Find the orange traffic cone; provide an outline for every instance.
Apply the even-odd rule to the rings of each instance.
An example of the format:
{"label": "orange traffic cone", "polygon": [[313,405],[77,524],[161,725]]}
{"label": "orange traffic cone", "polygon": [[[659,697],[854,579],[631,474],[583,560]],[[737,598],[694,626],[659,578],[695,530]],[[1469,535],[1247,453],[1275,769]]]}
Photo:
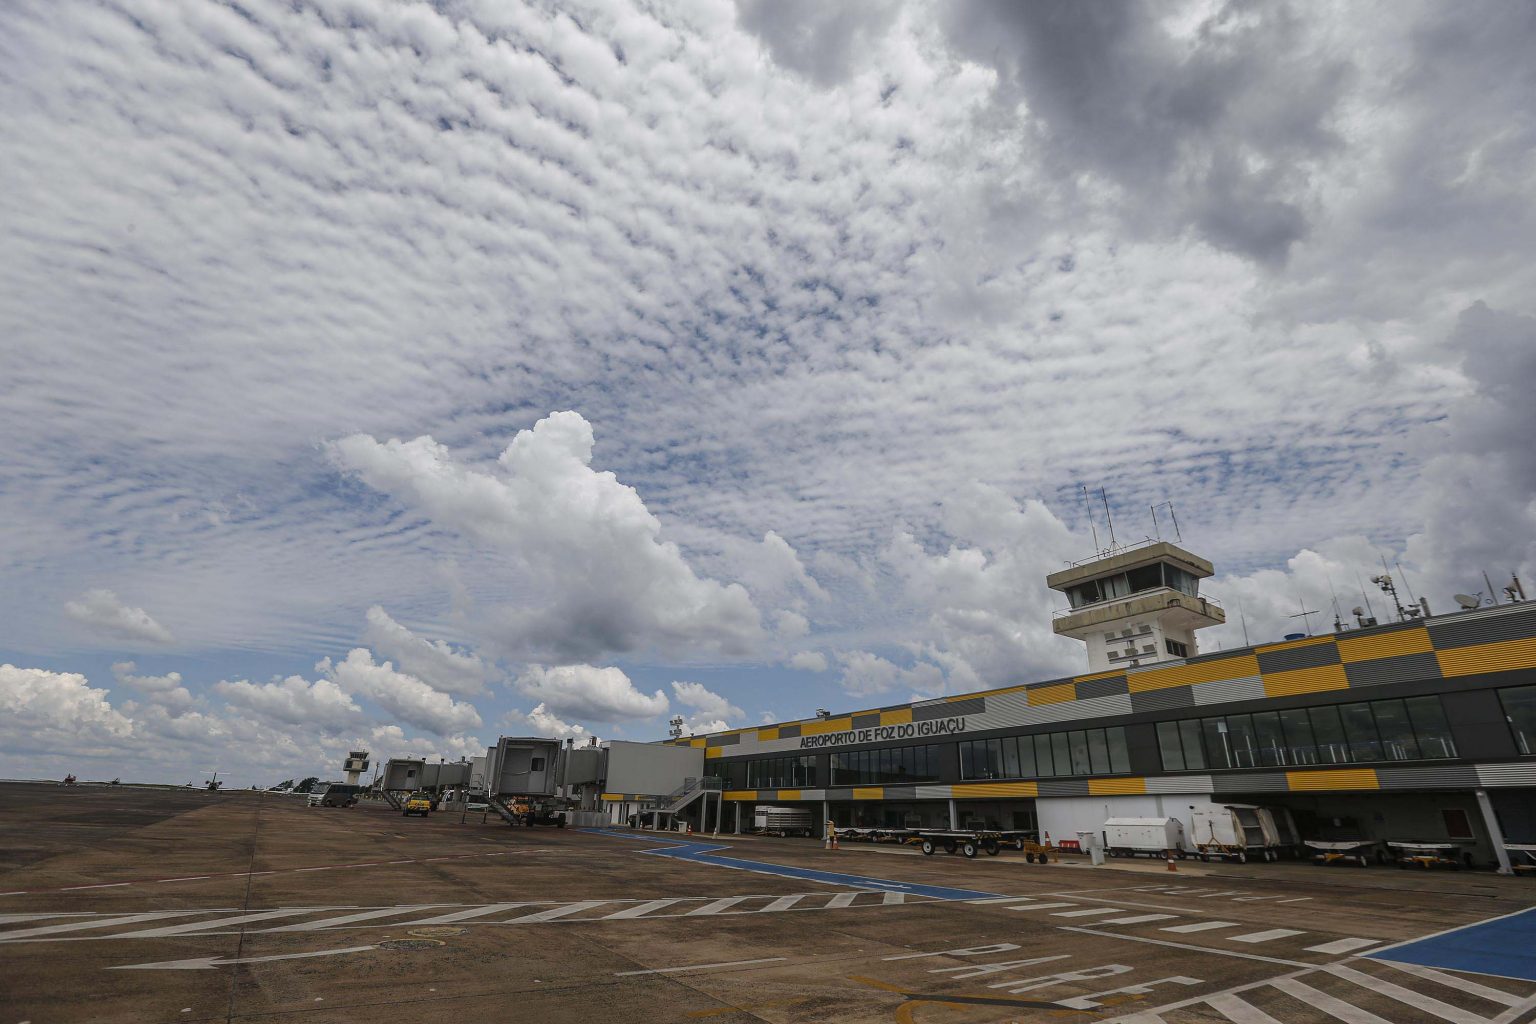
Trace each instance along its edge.
{"label": "orange traffic cone", "polygon": [[1172,872],[1177,872],[1177,868],[1175,863],[1173,851],[1170,849],[1165,851],[1167,871]]}

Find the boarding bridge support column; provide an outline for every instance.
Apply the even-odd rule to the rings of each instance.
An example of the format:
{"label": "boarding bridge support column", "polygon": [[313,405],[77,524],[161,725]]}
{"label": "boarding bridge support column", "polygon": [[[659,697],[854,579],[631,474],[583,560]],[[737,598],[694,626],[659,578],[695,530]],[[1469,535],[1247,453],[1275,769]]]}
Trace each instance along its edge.
{"label": "boarding bridge support column", "polygon": [[949,828],[952,830],[958,830],[960,825],[956,800],[952,798],[948,800],[948,808]]}
{"label": "boarding bridge support column", "polygon": [[1505,838],[1486,791],[1481,788],[1474,792],[1498,862],[1498,873],[1505,875],[1514,874],[1505,845]]}

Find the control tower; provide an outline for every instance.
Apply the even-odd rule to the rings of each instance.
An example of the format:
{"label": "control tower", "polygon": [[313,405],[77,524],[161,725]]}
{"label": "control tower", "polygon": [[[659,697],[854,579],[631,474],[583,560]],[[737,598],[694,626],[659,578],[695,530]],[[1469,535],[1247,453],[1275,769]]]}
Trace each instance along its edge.
{"label": "control tower", "polygon": [[1054,633],[1084,641],[1087,647],[1090,673],[1193,657],[1197,653],[1196,630],[1225,622],[1225,614],[1217,604],[1199,595],[1199,581],[1214,574],[1212,563],[1168,541],[1150,541],[1137,545],[1116,548],[1047,576],[1047,586],[1066,595],[1070,607],[1053,618]]}
{"label": "control tower", "polygon": [[357,785],[362,773],[367,771],[369,767],[369,751],[350,751],[343,767],[346,774],[346,784],[351,785]]}

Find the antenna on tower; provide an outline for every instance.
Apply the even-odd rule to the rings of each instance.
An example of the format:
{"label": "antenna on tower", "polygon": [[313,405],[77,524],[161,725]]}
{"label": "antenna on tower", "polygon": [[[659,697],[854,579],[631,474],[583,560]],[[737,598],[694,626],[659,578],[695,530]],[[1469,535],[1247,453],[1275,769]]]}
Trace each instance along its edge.
{"label": "antenna on tower", "polygon": [[1165,500],[1164,502],[1151,506],[1151,512],[1154,528],[1157,538],[1161,541],[1161,533],[1157,513],[1159,508],[1167,506],[1168,514],[1175,532],[1176,540],[1182,544],[1181,533],[1177,521],[1174,506],[1171,500]]}
{"label": "antenna on tower", "polygon": [[1113,549],[1116,545],[1116,543],[1110,507],[1107,498],[1107,492],[1105,488],[1101,486],[1100,490],[1108,527],[1110,538],[1110,548]]}
{"label": "antenna on tower", "polygon": [[1084,484],[1080,484],[1081,495],[1083,500],[1094,543],[1094,549],[1096,553],[1102,550],[1100,546],[1092,511],[1091,503],[1088,490]]}
{"label": "antenna on tower", "polygon": [[[1372,620],[1374,625],[1375,618],[1374,611],[1370,602],[1368,594],[1364,588],[1363,581],[1357,568],[1355,573],[1357,577],[1357,583],[1365,605],[1364,614]],[[1362,614],[1360,611],[1355,611],[1357,618]]]}
{"label": "antenna on tower", "polygon": [[1499,604],[1498,593],[1493,586],[1485,569],[1482,571],[1490,598],[1490,602],[1495,605]]}
{"label": "antenna on tower", "polygon": [[669,735],[674,739],[678,739],[682,737],[684,720],[682,716],[678,715],[673,717],[669,720]]}
{"label": "antenna on tower", "polygon": [[1239,596],[1237,603],[1244,640],[1244,646],[1251,646],[1244,612],[1241,598]]}

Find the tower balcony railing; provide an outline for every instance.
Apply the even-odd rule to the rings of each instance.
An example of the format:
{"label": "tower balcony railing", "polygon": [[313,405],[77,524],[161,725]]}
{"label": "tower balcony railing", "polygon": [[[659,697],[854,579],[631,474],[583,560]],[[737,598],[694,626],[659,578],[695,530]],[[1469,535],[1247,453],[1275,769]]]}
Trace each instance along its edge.
{"label": "tower balcony railing", "polygon": [[1175,595],[1194,601],[1198,601],[1219,611],[1224,617],[1224,609],[1220,602],[1213,598],[1203,594],[1190,594],[1175,587],[1162,586],[1107,598],[1073,607],[1059,608],[1052,611],[1052,620],[1095,609],[1116,602],[1131,600],[1140,600],[1164,594]]}

